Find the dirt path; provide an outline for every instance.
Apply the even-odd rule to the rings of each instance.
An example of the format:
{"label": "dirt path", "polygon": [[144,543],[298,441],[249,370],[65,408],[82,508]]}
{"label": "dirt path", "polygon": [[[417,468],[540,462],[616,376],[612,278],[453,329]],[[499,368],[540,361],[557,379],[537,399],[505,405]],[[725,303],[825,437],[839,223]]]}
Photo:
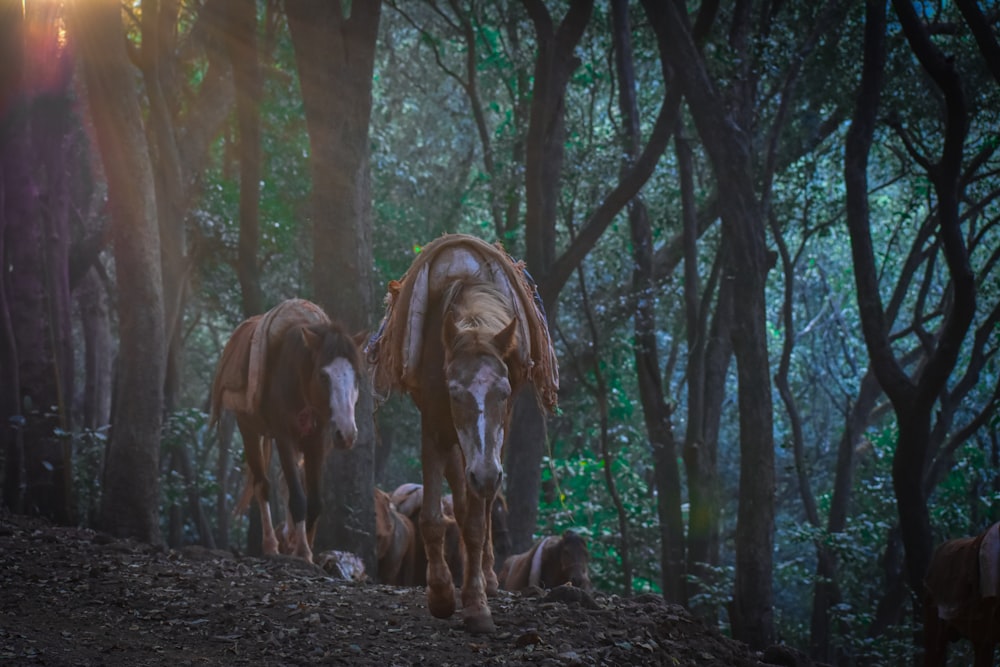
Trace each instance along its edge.
{"label": "dirt path", "polygon": [[192,548],[178,552],[113,538],[93,531],[52,526],[23,516],[0,515],[0,665],[303,665],[307,664],[394,665],[685,665],[738,667],[763,665],[760,655],[691,619],[683,608],[666,604],[658,597],[581,596],[580,591],[558,589],[541,598],[503,592],[491,602],[498,631],[491,636],[473,636],[463,631],[460,616],[445,620],[432,618],[426,610],[423,591],[333,579],[317,567],[289,558],[258,559]]}

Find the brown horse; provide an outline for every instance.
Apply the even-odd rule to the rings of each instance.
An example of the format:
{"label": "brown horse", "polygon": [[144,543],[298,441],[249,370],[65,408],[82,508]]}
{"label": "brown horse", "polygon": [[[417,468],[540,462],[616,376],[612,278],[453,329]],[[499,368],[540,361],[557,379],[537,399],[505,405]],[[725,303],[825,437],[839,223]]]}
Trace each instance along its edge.
{"label": "brown horse", "polygon": [[486,595],[497,588],[491,532],[491,508],[502,481],[502,458],[515,394],[521,386],[532,383],[541,402],[550,410],[555,405],[558,387],[557,365],[539,300],[523,269],[499,248],[468,235],[447,235],[425,246],[401,281],[390,283],[386,314],[377,337],[367,346],[377,390],[385,394],[395,387],[407,391],[421,414],[421,458],[424,496],[419,522],[427,558],[427,606],[435,617],[449,618],[456,609],[454,581],[444,555],[446,524],[440,499],[445,478],[454,494],[454,514],[461,533],[465,564],[461,592],[464,625],[472,632],[492,632],[495,628]]}
{"label": "brown horse", "polygon": [[507,590],[516,591],[531,587],[553,588],[567,583],[588,592],[592,589],[588,570],[589,553],[585,542],[581,536],[573,531],[567,529],[561,537],[549,536],[539,541],[527,552],[511,556],[504,562],[499,574],[499,585]]}
{"label": "brown horse", "polygon": [[376,550],[379,582],[384,584],[399,585],[411,585],[414,576],[415,558],[417,547],[414,526],[409,517],[400,512],[385,491],[375,488],[376,534]]}
{"label": "brown horse", "polygon": [[[321,510],[321,476],[325,445],[331,432],[335,447],[352,448],[357,435],[354,411],[358,397],[361,359],[358,343],[313,303],[297,298],[283,302],[263,315],[252,317],[238,326],[223,350],[213,383],[211,423],[216,424],[223,408],[233,410],[242,436],[251,485],[260,506],[264,554],[277,554],[278,546],[268,502],[270,486],[267,475],[268,442],[271,438],[276,444],[284,477],[288,486],[288,512],[295,529],[290,541],[295,554],[311,562],[316,520]],[[303,462],[306,492],[303,488],[297,467],[300,455]]]}
{"label": "brown horse", "polygon": [[945,542],[934,551],[925,581],[924,618],[925,667],[942,667],[946,664],[947,644],[962,638],[970,640],[974,646],[975,667],[988,667],[994,664],[995,645],[1000,642],[1000,523],[995,523],[978,536],[956,539]]}
{"label": "brown horse", "polygon": [[[399,486],[391,495],[392,502],[404,516],[410,518],[415,527],[415,563],[411,578],[402,580],[400,585],[409,585],[422,586],[426,585],[426,573],[427,559],[419,527],[419,520],[423,498],[423,485],[414,483],[407,483]],[[461,585],[464,572],[461,538],[454,512],[453,498],[451,494],[442,497],[442,511],[445,523],[445,559],[456,585]],[[492,507],[491,516],[491,534],[496,562],[501,562],[509,551],[508,511],[506,501],[502,493],[498,493]]]}

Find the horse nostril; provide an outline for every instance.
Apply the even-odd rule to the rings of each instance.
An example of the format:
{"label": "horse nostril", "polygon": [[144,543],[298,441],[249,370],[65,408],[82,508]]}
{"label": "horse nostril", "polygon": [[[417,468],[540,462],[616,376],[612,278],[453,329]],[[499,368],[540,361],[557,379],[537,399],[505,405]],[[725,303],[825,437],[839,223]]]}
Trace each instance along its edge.
{"label": "horse nostril", "polygon": [[503,474],[503,470],[500,470],[497,475],[496,483],[496,487],[498,490],[502,488]]}
{"label": "horse nostril", "polygon": [[470,486],[478,490],[480,487],[475,471],[468,471],[468,479]]}

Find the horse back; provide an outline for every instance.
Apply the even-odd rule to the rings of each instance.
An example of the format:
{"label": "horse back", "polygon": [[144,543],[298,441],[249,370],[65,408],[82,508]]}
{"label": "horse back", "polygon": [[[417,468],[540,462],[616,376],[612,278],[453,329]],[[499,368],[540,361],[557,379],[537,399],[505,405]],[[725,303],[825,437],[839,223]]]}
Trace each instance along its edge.
{"label": "horse back", "polygon": [[318,305],[303,299],[289,299],[282,302],[267,312],[254,329],[250,343],[249,358],[246,375],[246,403],[251,411],[257,411],[261,404],[268,373],[274,365],[273,360],[280,352],[284,338],[294,327],[301,327],[313,324],[330,324],[329,318]]}
{"label": "horse back", "polygon": [[248,407],[245,401],[245,396],[252,335],[263,315],[255,315],[242,322],[233,333],[224,348],[216,368],[211,395],[211,411],[210,424],[214,425],[220,417],[223,407],[238,412],[248,412]]}
{"label": "horse back", "polygon": [[925,581],[926,590],[937,610],[939,617],[946,620],[952,620],[969,613],[979,616],[983,616],[983,602],[992,608],[996,606],[1000,583],[1000,524],[993,524],[989,529],[976,536],[954,539],[941,544],[933,553]]}

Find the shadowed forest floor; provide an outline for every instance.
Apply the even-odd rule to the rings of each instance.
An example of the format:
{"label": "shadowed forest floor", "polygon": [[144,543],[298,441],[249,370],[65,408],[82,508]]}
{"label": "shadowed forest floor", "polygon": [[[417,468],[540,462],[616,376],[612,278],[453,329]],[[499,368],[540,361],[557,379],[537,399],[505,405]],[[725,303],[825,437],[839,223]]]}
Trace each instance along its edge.
{"label": "shadowed forest floor", "polygon": [[650,594],[628,599],[598,594],[591,598],[576,590],[557,589],[541,597],[503,592],[490,602],[498,632],[485,637],[463,631],[460,612],[448,620],[434,619],[427,611],[423,590],[335,579],[319,568],[288,557],[254,558],[196,548],[175,551],[115,538],[90,530],[53,526],[38,519],[0,513],[0,665],[278,665],[333,664],[365,665],[646,665],[746,667],[768,664],[808,665],[801,657],[777,648],[762,655],[691,618],[685,610]]}

